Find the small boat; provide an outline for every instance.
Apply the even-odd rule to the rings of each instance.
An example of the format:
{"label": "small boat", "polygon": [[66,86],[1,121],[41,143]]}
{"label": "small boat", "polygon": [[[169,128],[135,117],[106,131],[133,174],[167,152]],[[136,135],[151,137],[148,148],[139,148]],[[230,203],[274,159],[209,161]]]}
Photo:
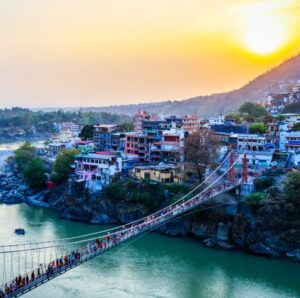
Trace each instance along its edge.
{"label": "small boat", "polygon": [[25,235],[25,229],[21,228],[17,228],[16,230],[15,228],[15,233],[19,235]]}

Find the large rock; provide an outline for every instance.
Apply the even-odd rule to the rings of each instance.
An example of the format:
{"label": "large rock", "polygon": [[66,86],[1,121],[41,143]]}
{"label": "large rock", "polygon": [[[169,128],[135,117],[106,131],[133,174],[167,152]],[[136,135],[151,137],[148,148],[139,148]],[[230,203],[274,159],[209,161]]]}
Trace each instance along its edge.
{"label": "large rock", "polygon": [[274,257],[280,257],[281,255],[278,251],[272,248],[261,242],[260,242],[253,244],[249,246],[249,251],[252,253],[265,256]]}
{"label": "large rock", "polygon": [[95,216],[91,219],[90,223],[93,224],[107,224],[112,223],[112,221],[108,215],[104,214],[99,214]]}
{"label": "large rock", "polygon": [[226,243],[229,239],[229,236],[231,225],[232,224],[220,222],[218,225],[216,236],[217,241],[226,241]]}
{"label": "large rock", "polygon": [[300,249],[296,249],[298,250],[291,251],[286,254],[287,256],[293,259],[298,262],[300,262]]}

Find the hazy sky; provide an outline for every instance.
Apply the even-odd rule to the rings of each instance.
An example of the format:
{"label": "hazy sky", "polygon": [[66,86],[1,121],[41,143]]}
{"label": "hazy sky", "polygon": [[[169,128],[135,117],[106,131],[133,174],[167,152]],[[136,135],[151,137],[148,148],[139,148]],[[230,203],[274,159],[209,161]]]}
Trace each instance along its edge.
{"label": "hazy sky", "polygon": [[0,106],[96,106],[176,99],[183,99],[195,96],[224,91],[239,87],[257,75],[300,51],[300,0],[117,0],[113,1],[103,0],[0,0]]}

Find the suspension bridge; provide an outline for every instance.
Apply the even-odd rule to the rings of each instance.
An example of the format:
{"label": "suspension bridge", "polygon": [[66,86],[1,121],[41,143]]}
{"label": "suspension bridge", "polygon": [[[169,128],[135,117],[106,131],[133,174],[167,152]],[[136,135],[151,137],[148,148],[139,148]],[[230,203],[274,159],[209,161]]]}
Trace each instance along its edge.
{"label": "suspension bridge", "polygon": [[[52,240],[45,242],[41,242],[7,245],[0,245],[0,261],[2,265],[0,273],[2,276],[2,284],[0,287],[0,298],[18,297],[30,291],[82,264],[132,239],[143,235],[147,232],[155,230],[166,223],[195,209],[204,203],[209,201],[221,194],[237,188],[242,185],[247,185],[248,181],[246,154],[236,156],[232,150],[215,170],[200,184],[188,193],[172,204],[154,213],[130,223],[124,225],[98,232],[61,239]],[[241,176],[236,174],[235,167],[242,157],[243,159],[243,167]],[[219,173],[222,168],[222,174]]]}

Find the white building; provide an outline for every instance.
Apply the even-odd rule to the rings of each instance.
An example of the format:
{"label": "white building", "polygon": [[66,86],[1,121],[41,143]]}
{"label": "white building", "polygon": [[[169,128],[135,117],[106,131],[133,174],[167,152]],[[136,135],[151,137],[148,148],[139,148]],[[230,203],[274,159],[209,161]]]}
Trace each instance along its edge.
{"label": "white building", "polygon": [[237,149],[240,150],[246,150],[259,151],[263,151],[265,148],[266,141],[266,137],[264,135],[250,134],[238,134],[237,137]]}
{"label": "white building", "polygon": [[295,124],[300,122],[300,114],[294,113],[289,113],[285,114],[280,114],[285,117],[285,121],[288,125],[293,126]]}
{"label": "white building", "polygon": [[[270,166],[272,161],[273,156],[273,152],[264,150],[265,151],[246,151],[246,156],[248,165],[250,169],[253,168],[261,168],[259,169],[265,168]],[[243,161],[244,152],[240,152],[239,155],[240,160],[239,165],[241,167],[242,167]]]}
{"label": "white building", "polygon": [[180,128],[176,127],[176,123],[172,123],[172,127],[170,130],[166,130],[162,132],[162,136],[161,147],[162,154],[168,162],[183,162],[184,160],[184,147],[185,135],[185,131],[183,127]]}
{"label": "white building", "polygon": [[92,189],[101,190],[103,185],[107,185],[111,183],[115,175],[122,172],[122,161],[121,157],[117,157],[113,152],[100,152],[96,153],[80,154],[75,157],[75,173],[78,179],[77,181],[85,181],[87,187]]}
{"label": "white building", "polygon": [[295,131],[293,132],[287,132],[285,135],[285,148],[287,152],[300,152],[300,131]]}
{"label": "white building", "polygon": [[59,132],[68,131],[70,132],[73,137],[78,137],[78,135],[80,131],[80,126],[72,122],[63,122],[58,124],[57,123],[57,127],[59,131]]}
{"label": "white building", "polygon": [[217,117],[210,117],[206,119],[208,121],[209,125],[222,124],[224,124],[225,120],[225,116],[221,114]]}
{"label": "white building", "polygon": [[280,122],[279,125],[279,150],[284,151],[286,150],[286,134],[288,133],[289,129],[289,127],[287,123],[285,122]]}

